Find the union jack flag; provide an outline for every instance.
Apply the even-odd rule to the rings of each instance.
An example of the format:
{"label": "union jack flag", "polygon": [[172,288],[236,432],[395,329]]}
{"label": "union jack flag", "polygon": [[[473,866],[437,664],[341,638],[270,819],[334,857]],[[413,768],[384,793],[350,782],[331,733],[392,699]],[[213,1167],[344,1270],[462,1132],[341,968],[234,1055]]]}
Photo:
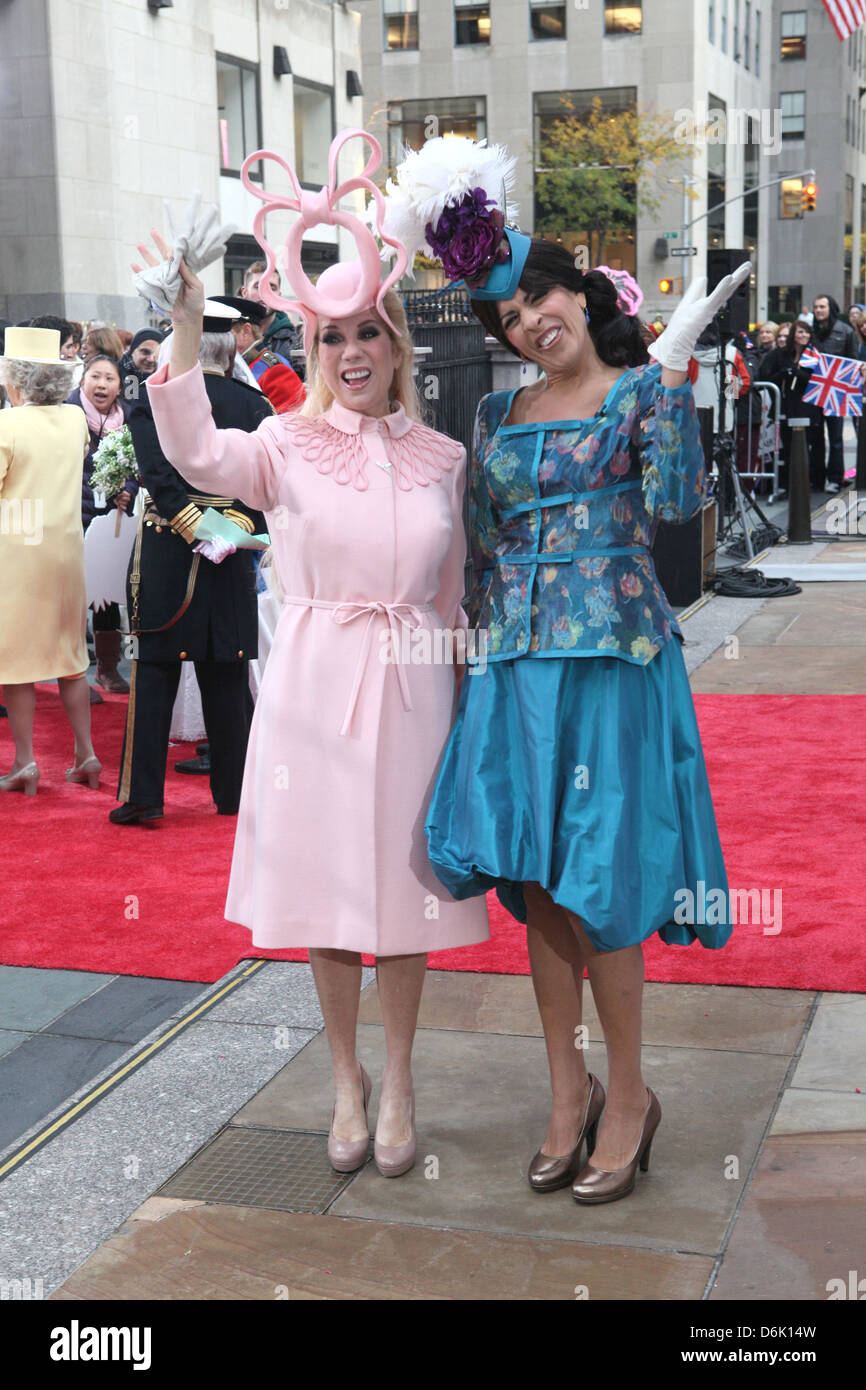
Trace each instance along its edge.
{"label": "union jack flag", "polygon": [[866,18],[866,3],[862,0],[823,0],[824,7],[828,14],[839,38],[842,42],[861,26]]}
{"label": "union jack flag", "polygon": [[817,404],[826,416],[862,416],[862,401],[863,381],[858,360],[823,354],[811,351],[801,354],[800,366],[814,366],[810,381],[803,394],[804,402]]}

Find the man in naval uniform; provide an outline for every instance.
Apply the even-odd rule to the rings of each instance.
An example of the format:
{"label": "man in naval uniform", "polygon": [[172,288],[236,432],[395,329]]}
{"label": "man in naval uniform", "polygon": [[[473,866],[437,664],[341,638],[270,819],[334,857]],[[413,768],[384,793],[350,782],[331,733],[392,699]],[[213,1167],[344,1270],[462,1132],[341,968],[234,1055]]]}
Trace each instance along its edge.
{"label": "man in naval uniform", "polygon": [[[194,661],[210,751],[210,787],[219,814],[232,815],[238,810],[253,702],[250,694],[248,662],[257,656],[258,623],[254,551],[246,548],[227,554],[216,541],[204,541],[204,550],[193,550],[205,510],[212,507],[248,535],[266,531],[264,517],[237,499],[204,495],[193,490],[162,454],[145,387],[128,420],[146,497],[127,578],[127,599],[133,650],[132,676],[117,796],[121,803],[108,817],[117,825],[149,823],[163,816],[165,774],[171,719],[183,661]],[[229,325],[238,311],[207,301],[200,359],[216,427],[254,431],[274,410],[261,391],[231,378],[235,346]]]}
{"label": "man in naval uniform", "polygon": [[249,367],[260,388],[269,399],[278,414],[298,409],[305,401],[305,389],[300,377],[288,359],[280,353],[267,347],[262,336],[264,324],[273,313],[265,305],[251,299],[227,296],[215,296],[213,301],[238,310],[238,318],[232,321],[231,330],[234,335],[238,352]]}

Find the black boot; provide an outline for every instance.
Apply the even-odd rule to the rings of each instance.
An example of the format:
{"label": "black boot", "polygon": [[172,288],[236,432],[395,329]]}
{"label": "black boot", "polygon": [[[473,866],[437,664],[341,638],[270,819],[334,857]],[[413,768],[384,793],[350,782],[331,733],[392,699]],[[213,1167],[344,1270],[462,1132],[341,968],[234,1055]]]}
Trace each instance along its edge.
{"label": "black boot", "polygon": [[129,694],[129,685],[120,675],[116,668],[121,655],[121,631],[102,632],[98,631],[94,635],[94,641],[97,663],[96,683],[109,693]]}

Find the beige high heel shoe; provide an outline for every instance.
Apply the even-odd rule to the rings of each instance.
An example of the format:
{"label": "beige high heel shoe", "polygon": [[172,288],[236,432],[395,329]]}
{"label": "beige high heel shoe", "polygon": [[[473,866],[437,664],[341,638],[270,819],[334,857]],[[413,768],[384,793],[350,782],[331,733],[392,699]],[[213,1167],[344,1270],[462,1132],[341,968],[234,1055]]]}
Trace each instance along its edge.
{"label": "beige high heel shoe", "polygon": [[82,784],[86,781],[91,789],[97,789],[102,766],[96,755],[91,755],[81,763],[66,770],[65,775],[66,779],[71,782]]}
{"label": "beige high heel shoe", "polygon": [[[332,1117],[327,1146],[329,1160],[335,1171],[345,1173],[357,1171],[366,1161],[369,1149],[369,1132],[364,1139],[353,1141],[343,1141],[336,1138],[333,1131],[333,1127],[336,1105]],[[363,1092],[365,1124],[367,1121],[367,1109],[372,1087],[372,1083],[363,1066],[359,1063]]]}
{"label": "beige high heel shoe", "polygon": [[417,1138],[415,1123],[415,1097],[413,1091],[410,1102],[410,1127],[411,1131],[409,1140],[399,1145],[387,1146],[379,1142],[377,1137],[374,1142],[374,1160],[382,1177],[396,1177],[404,1174],[414,1166],[416,1160]]}
{"label": "beige high heel shoe", "polygon": [[0,777],[0,791],[8,791],[21,790],[28,796],[36,796],[40,772],[38,766],[35,761],[31,761],[16,772]]}

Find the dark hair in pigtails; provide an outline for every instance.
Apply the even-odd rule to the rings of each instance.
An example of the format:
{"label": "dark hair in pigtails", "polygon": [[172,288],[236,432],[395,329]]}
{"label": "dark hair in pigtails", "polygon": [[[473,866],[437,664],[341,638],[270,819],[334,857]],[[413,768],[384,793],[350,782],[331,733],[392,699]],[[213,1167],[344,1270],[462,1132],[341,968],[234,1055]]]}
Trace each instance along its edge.
{"label": "dark hair in pigtails", "polygon": [[[575,266],[572,255],[560,244],[542,240],[533,240],[518,286],[529,299],[539,299],[556,288],[564,288],[574,293],[584,292],[589,313],[588,330],[598,356],[608,365],[630,367],[649,361],[638,318],[624,314],[618,306],[618,289],[604,272],[593,270],[583,272]],[[473,299],[471,305],[475,314],[491,334],[513,353],[519,356],[503,332],[497,302]]]}

